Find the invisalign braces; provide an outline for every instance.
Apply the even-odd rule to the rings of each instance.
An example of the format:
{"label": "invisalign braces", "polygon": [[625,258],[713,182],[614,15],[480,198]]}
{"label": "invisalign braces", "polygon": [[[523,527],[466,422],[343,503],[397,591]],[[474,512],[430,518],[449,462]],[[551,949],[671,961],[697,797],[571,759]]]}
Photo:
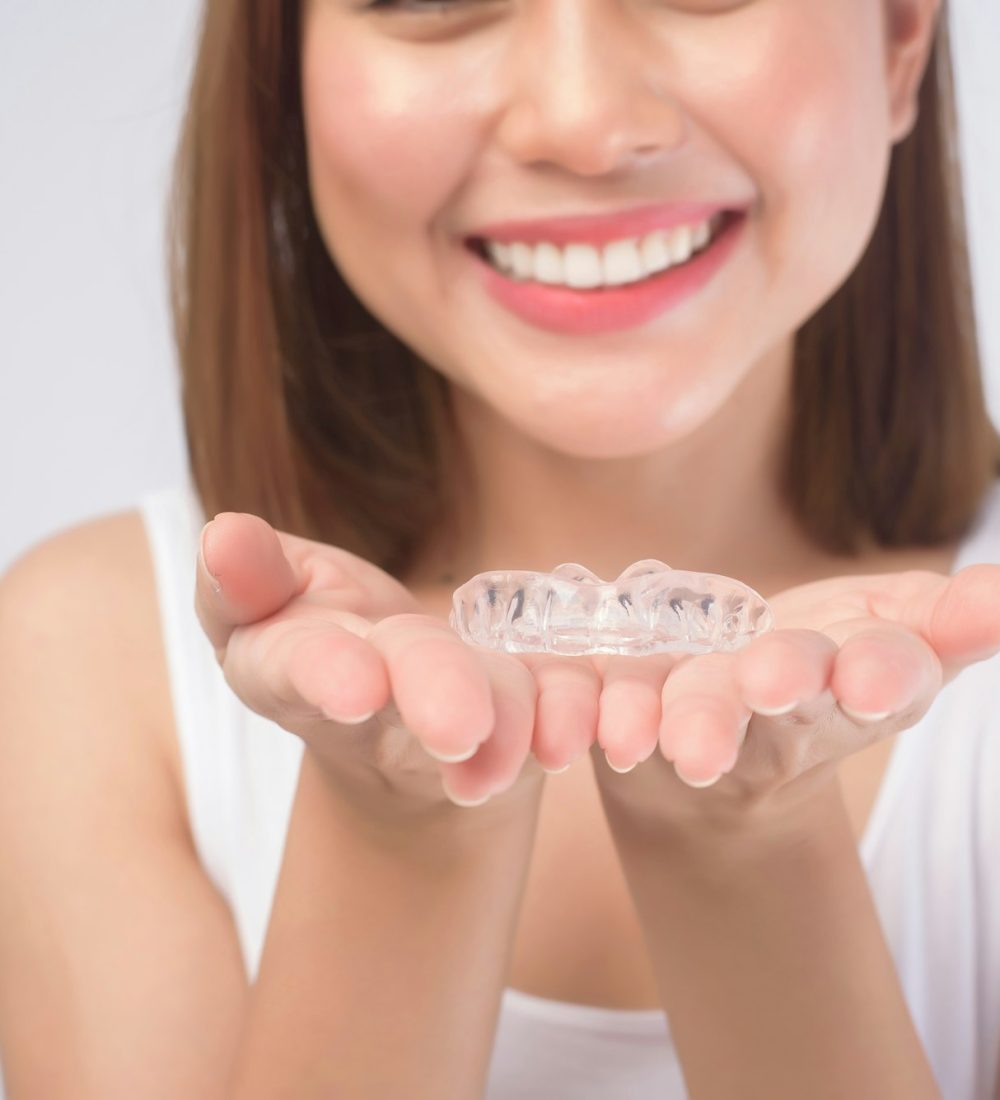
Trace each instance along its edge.
{"label": "invisalign braces", "polygon": [[606,582],[578,563],[564,563],[550,573],[520,571],[480,573],[455,590],[449,623],[467,643],[512,653],[547,652],[566,655],[613,654],[638,656],[670,652],[704,653],[713,651],[734,652],[774,627],[773,615],[766,601],[755,590],[735,579],[716,574],[674,570],[660,560],[646,558],[625,569],[614,582]]}

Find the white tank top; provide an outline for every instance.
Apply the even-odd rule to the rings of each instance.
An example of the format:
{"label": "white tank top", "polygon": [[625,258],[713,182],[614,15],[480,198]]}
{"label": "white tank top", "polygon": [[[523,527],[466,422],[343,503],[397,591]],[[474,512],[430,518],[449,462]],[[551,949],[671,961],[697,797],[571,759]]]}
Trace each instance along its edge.
{"label": "white tank top", "polygon": [[[992,1100],[1000,1037],[1000,656],[967,668],[942,691],[919,724],[899,735],[860,845],[860,853],[907,1002],[946,1100]],[[148,493],[140,501],[154,564],[190,821],[200,860],[233,911],[248,980],[256,976],[298,774],[303,742],[246,707],[228,687],[193,610],[194,575],[200,531],[205,520],[192,487],[183,484]],[[505,989],[485,1098],[494,1100],[686,1100],[687,1094],[665,1014],[659,1010],[616,1010],[553,1001]],[[992,488],[953,568],[977,562],[1000,563],[1000,483]]]}

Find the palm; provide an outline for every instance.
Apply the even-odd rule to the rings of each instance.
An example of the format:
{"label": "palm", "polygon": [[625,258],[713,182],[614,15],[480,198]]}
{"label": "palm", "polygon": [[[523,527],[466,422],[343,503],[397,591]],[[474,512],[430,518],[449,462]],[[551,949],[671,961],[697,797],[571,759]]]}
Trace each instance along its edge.
{"label": "palm", "polygon": [[[603,790],[641,812],[662,813],[665,782],[681,805],[706,807],[706,797],[748,804],[800,780],[802,776],[830,775],[829,765],[887,735],[912,726],[926,713],[940,689],[966,666],[1000,651],[1000,565],[971,565],[952,576],[926,571],[834,577],[798,586],[769,597],[776,627],[736,653],[680,654],[645,659],[628,674],[627,658],[598,659],[605,687],[620,688],[601,710],[598,745],[621,764],[648,758],[634,773],[620,778],[594,753],[595,768]],[[641,733],[628,717],[628,684],[635,698],[649,714],[649,695],[658,688],[660,708],[654,728]],[[720,773],[724,775],[717,794],[691,790]]]}
{"label": "palm", "polygon": [[834,577],[790,588],[769,599],[779,629],[804,629],[820,631],[839,643],[864,630],[890,623],[920,636],[935,651],[943,670],[945,684],[965,666],[990,655],[1000,647],[1000,566],[972,565],[952,576],[926,570]]}
{"label": "palm", "polygon": [[[427,613],[408,589],[373,564],[345,550],[280,532],[252,513],[220,513],[205,534],[205,566],[199,566],[195,609],[231,688],[250,708],[303,739],[345,790],[370,805],[388,806],[387,791],[404,807],[436,805],[446,796],[465,804],[503,793],[505,803],[536,797],[542,776],[528,757],[535,722],[536,684],[529,670],[512,655],[466,646],[442,618]],[[558,740],[557,753],[574,752],[574,742]],[[213,591],[208,566],[222,582],[222,592]]]}

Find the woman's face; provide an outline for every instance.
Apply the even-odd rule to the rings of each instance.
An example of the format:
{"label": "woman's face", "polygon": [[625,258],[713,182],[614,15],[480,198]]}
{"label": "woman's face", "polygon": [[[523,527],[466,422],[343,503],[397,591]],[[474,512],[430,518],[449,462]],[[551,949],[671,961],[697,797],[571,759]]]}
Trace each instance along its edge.
{"label": "woman's face", "polygon": [[[576,457],[622,457],[651,452],[706,421],[754,366],[765,361],[845,281],[867,245],[881,206],[891,146],[910,126],[914,60],[932,32],[934,0],[393,0],[371,7],[363,0],[304,0],[302,78],[311,196],[326,245],[344,278],[370,311],[432,365],[536,440]],[[652,300],[647,312],[609,319],[594,289],[563,290],[584,329],[567,331],[555,288],[494,273],[466,244],[490,223],[604,213],[663,204],[667,218],[694,226],[713,208],[744,211],[723,236],[685,264],[676,226],[644,255],[676,254],[677,264],[657,280],[612,290],[628,310]],[[605,244],[592,229],[576,227],[570,234],[577,257],[602,257]],[[542,298],[551,311],[529,317],[506,304],[511,286],[535,309]],[[627,277],[635,253],[619,246]],[[534,247],[519,249],[522,263],[540,256]],[[614,231],[615,240],[647,236],[643,232]],[[668,207],[707,203],[701,211]]]}

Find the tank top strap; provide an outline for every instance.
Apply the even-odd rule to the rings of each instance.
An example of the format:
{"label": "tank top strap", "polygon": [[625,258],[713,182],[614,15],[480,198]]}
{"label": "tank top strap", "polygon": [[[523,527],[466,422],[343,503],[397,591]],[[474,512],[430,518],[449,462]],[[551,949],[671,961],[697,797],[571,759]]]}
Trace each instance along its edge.
{"label": "tank top strap", "polygon": [[140,501],[155,572],[188,815],[197,854],[205,870],[228,903],[233,916],[248,977],[256,976],[282,856],[304,746],[299,738],[248,708],[230,687],[196,615],[194,597],[199,536],[207,520],[193,485],[186,483],[149,492]]}
{"label": "tank top strap", "polygon": [[199,534],[205,522],[195,489],[187,483],[153,490],[140,498],[139,508],[144,521],[155,576],[174,716],[174,726],[184,773],[186,803],[195,846],[204,867],[219,889],[228,896],[232,885],[229,878],[230,860],[226,842],[225,772],[220,755],[220,723],[226,718],[225,694],[229,690],[208,639],[203,632],[194,609],[194,593]]}

